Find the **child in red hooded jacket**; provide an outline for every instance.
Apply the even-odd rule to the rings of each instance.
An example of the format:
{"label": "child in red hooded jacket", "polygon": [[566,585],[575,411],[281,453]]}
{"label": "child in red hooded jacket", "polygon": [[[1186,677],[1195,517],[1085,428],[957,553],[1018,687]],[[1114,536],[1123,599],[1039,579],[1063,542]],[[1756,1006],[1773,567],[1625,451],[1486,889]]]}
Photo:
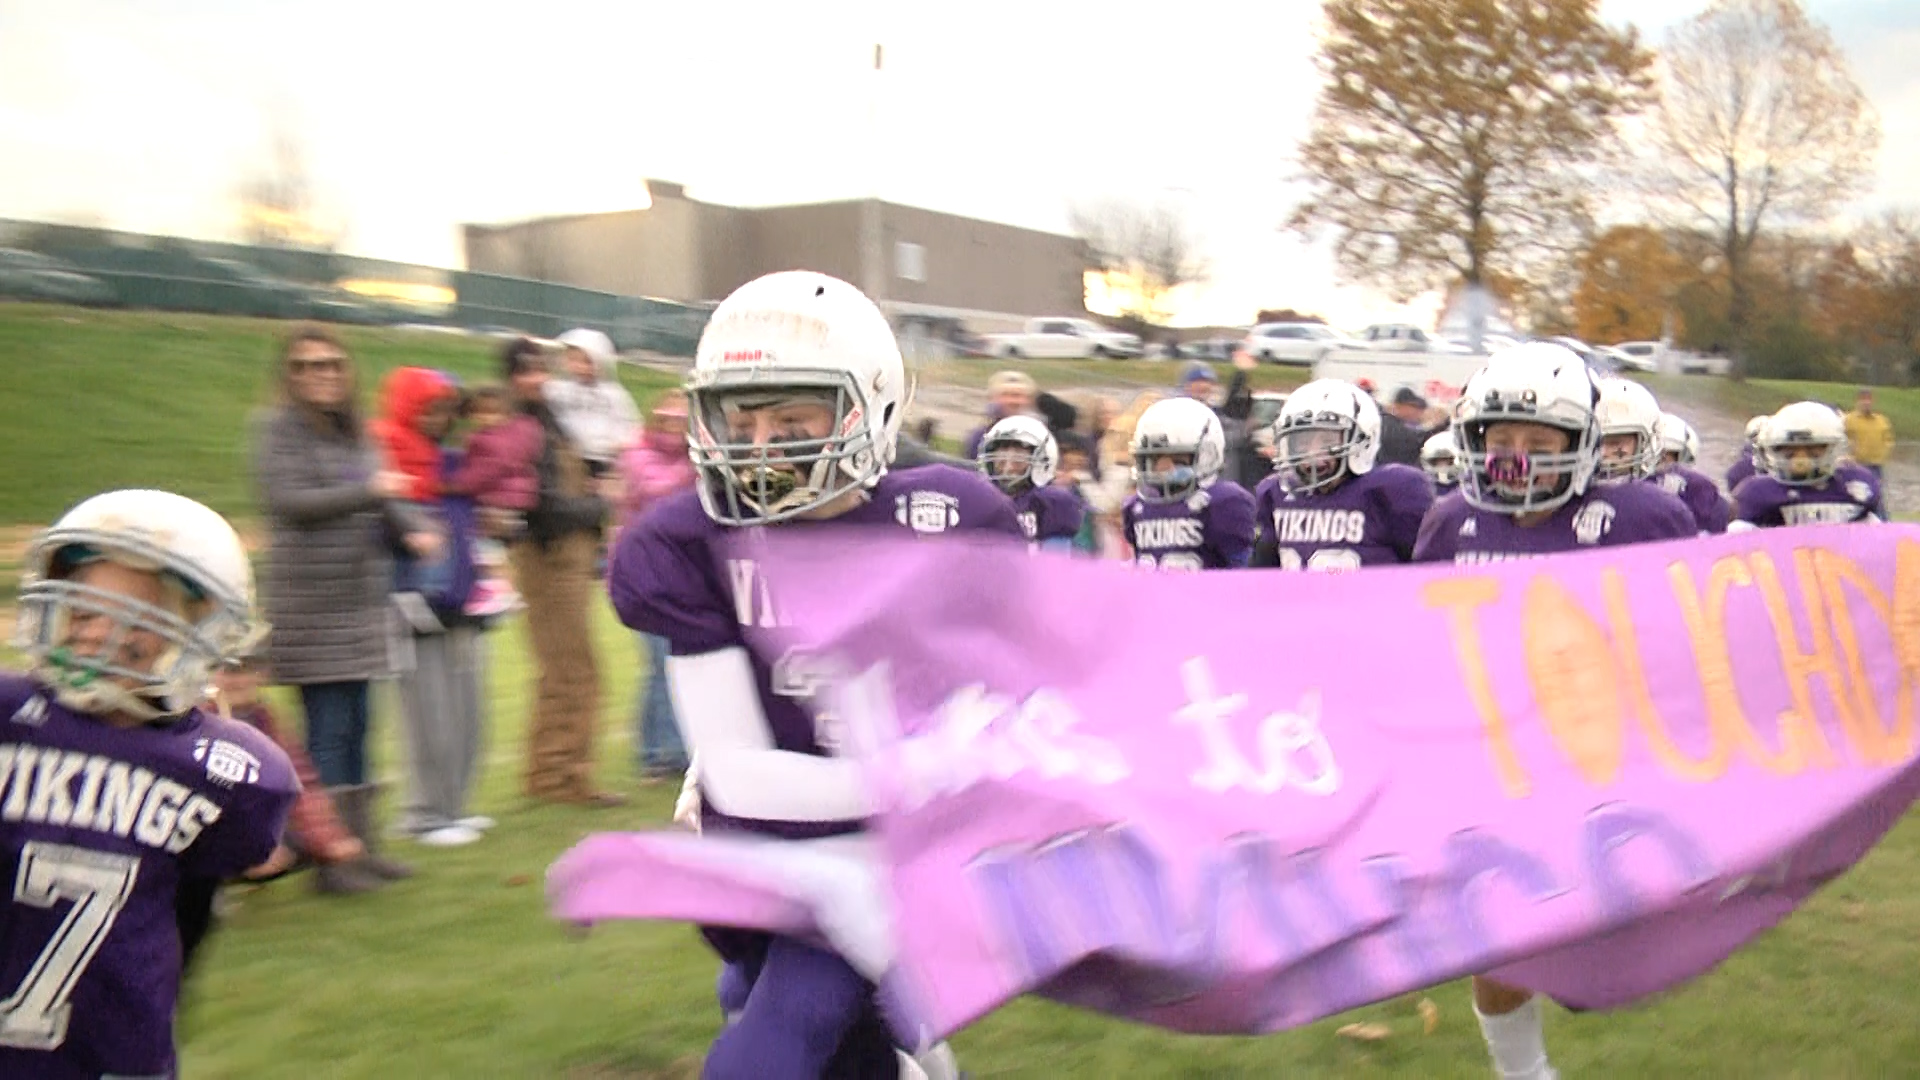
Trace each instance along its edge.
{"label": "child in red hooded jacket", "polygon": [[[369,432],[381,448],[387,467],[406,476],[407,486],[402,498],[446,531],[439,510],[443,458],[440,443],[452,425],[460,392],[444,373],[425,368],[405,367],[392,370],[382,383],[380,415],[369,424]],[[435,560],[403,565],[397,591],[401,593],[444,587],[452,573],[452,554],[444,551]]]}

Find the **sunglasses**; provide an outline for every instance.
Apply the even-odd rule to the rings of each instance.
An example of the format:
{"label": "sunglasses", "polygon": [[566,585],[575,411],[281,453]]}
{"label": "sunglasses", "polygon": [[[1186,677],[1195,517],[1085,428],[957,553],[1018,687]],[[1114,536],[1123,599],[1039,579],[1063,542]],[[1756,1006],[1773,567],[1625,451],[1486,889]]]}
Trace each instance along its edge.
{"label": "sunglasses", "polygon": [[289,368],[294,374],[317,373],[337,373],[344,370],[346,363],[345,359],[340,357],[328,357],[312,359],[300,359],[289,361]]}

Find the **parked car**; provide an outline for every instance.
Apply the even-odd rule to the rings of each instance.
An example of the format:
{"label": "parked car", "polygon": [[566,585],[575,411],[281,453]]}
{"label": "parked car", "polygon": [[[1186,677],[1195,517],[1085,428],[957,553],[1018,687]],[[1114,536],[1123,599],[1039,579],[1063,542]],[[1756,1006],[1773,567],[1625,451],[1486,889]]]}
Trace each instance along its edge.
{"label": "parked car", "polygon": [[1622,357],[1622,364],[1632,370],[1646,372],[1655,372],[1659,370],[1662,357],[1666,350],[1663,344],[1657,341],[1635,341],[1618,343],[1610,347],[1612,351]]}
{"label": "parked car", "polygon": [[313,313],[313,306],[303,286],[271,276],[254,266],[237,260],[219,257],[202,257],[197,260],[211,281],[233,285],[244,299],[248,314],[273,318],[294,319],[309,318]]}
{"label": "parked car", "polygon": [[1241,339],[1211,338],[1181,344],[1177,351],[1179,358],[1221,363],[1231,362],[1243,343]]}
{"label": "parked car", "polygon": [[103,282],[58,259],[38,252],[0,247],[0,299],[8,299],[94,306],[112,305],[117,302],[116,293]]}
{"label": "parked car", "polygon": [[1656,362],[1650,355],[1637,355],[1626,351],[1618,346],[1596,346],[1596,351],[1610,358],[1618,369],[1646,373],[1656,372],[1659,368]]}
{"label": "parked car", "polygon": [[1359,343],[1323,324],[1298,322],[1258,324],[1250,330],[1244,344],[1247,351],[1256,361],[1282,364],[1313,365],[1335,349],[1359,347]]}
{"label": "parked car", "polygon": [[1464,354],[1470,351],[1464,346],[1454,344],[1429,334],[1418,327],[1407,324],[1376,324],[1367,328],[1361,335],[1359,340],[1361,347],[1389,351],[1455,353]]}
{"label": "parked car", "polygon": [[987,335],[986,342],[993,356],[1003,358],[1138,358],[1142,352],[1142,341],[1137,335],[1109,330],[1087,318],[1032,318],[1021,333]]}

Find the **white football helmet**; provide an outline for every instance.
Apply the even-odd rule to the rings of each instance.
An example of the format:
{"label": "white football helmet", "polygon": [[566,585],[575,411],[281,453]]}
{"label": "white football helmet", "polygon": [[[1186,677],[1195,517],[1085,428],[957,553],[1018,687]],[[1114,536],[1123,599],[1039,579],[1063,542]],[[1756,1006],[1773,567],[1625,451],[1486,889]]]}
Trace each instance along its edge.
{"label": "white football helmet", "polygon": [[1371,471],[1379,453],[1381,421],[1379,407],[1372,397],[1351,383],[1335,379],[1321,379],[1307,383],[1289,394],[1273,424],[1274,468],[1282,488],[1291,493],[1313,493],[1333,488],[1350,475],[1363,475]]}
{"label": "white football helmet", "polygon": [[[196,501],[162,490],[121,490],[86,499],[37,536],[27,551],[19,594],[21,615],[14,642],[29,658],[34,675],[66,706],[92,715],[128,714],[149,721],[182,714],[202,699],[213,668],[247,654],[265,635],[266,627],[255,620],[252,567],[239,537],[223,517]],[[73,580],[79,568],[102,559],[159,574],[174,611]],[[67,642],[75,614],[110,620],[104,642],[90,655],[80,655]],[[122,647],[133,630],[153,633],[166,645],[143,671],[121,661]]]}
{"label": "white football helmet", "polygon": [[[1600,391],[1586,363],[1571,350],[1546,342],[1531,342],[1497,351],[1466,383],[1454,412],[1453,432],[1461,466],[1461,492],[1476,509],[1514,515],[1556,510],[1587,490],[1597,465],[1600,436],[1595,409]],[[1533,423],[1567,433],[1565,451],[1538,455],[1488,451],[1487,432],[1499,423]]]}
{"label": "white football helmet", "polygon": [[[1225,438],[1221,422],[1210,406],[1192,397],[1165,398],[1150,405],[1139,417],[1131,441],[1134,485],[1142,501],[1157,504],[1179,502],[1214,484],[1225,464]],[[1188,455],[1191,462],[1160,473],[1151,466],[1154,458]]]}
{"label": "white football helmet", "polygon": [[[874,303],[849,283],[813,271],[786,271],[763,276],[740,287],[716,308],[701,337],[689,383],[689,453],[702,479],[697,489],[707,514],[718,523],[737,526],[770,524],[806,514],[878,482],[893,460],[900,426],[910,395],[900,351],[888,321]],[[828,403],[836,419],[824,437],[791,432],[763,442],[729,422],[743,411],[787,402]]]}
{"label": "white football helmet", "polygon": [[[1616,377],[1600,379],[1600,396],[1596,409],[1602,440],[1601,458],[1596,468],[1596,478],[1604,482],[1617,482],[1648,477],[1657,469],[1660,461],[1660,443],[1657,431],[1661,410],[1654,396],[1643,386],[1631,380]],[[1630,435],[1635,441],[1630,455],[1621,459],[1608,458],[1604,445],[1606,438]]]}
{"label": "white football helmet", "polygon": [[1662,455],[1677,454],[1677,464],[1690,466],[1697,461],[1700,445],[1699,437],[1691,425],[1677,414],[1663,412],[1656,427]]}
{"label": "white football helmet", "polygon": [[[1846,449],[1846,442],[1843,418],[1823,402],[1805,401],[1787,405],[1767,420],[1756,450],[1756,465],[1782,484],[1801,486],[1822,483],[1833,475]],[[1811,455],[1791,453],[1797,449],[1812,450]]]}
{"label": "white football helmet", "polygon": [[1749,449],[1757,447],[1762,434],[1770,417],[1766,415],[1752,417],[1745,428],[1745,438],[1746,444]]}
{"label": "white football helmet", "polygon": [[[1015,415],[1001,419],[990,428],[982,438],[978,458],[982,470],[1002,491],[1011,496],[1050,485],[1055,478],[1059,457],[1057,441],[1044,422],[1032,416]],[[1003,463],[1014,467],[1004,470],[999,467]]]}
{"label": "white football helmet", "polygon": [[1452,430],[1435,432],[1426,440],[1421,451],[1421,466],[1437,486],[1452,486],[1459,482],[1460,470]]}

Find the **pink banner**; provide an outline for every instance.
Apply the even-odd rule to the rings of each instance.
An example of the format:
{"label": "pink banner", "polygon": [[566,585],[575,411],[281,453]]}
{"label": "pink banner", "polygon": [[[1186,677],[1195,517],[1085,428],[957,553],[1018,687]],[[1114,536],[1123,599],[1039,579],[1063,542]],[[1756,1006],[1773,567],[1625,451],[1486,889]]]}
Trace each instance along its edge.
{"label": "pink banner", "polygon": [[887,941],[879,947],[833,926],[836,890],[717,851],[703,873],[746,883],[741,899],[686,887],[686,853],[718,838],[592,837],[553,868],[554,911],[573,920],[662,916],[751,926],[830,939],[874,969],[903,1029],[945,1035],[1025,992],[1187,1032],[1256,1032],[1285,1028],[1469,973],[1487,973],[1588,1009],[1625,1004],[1706,971],[1859,859],[1916,798],[1913,678],[1920,661],[1920,531],[1899,525],[1779,530],[1486,566],[1397,568],[1336,576],[1253,571],[1174,576],[958,542],[922,543],[850,535],[776,536],[764,558],[789,624],[768,647],[815,649],[850,673],[835,710],[892,808],[873,822]]}

